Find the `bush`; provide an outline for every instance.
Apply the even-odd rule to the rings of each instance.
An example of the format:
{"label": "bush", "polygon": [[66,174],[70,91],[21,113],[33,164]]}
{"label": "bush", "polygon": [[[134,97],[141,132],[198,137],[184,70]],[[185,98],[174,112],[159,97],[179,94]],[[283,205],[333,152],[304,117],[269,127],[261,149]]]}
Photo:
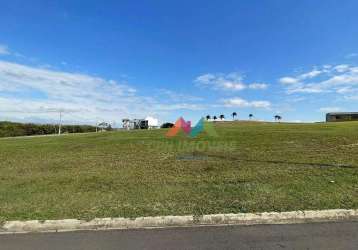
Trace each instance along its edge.
{"label": "bush", "polygon": [[172,123],[167,122],[167,123],[162,124],[161,127],[162,128],[171,128],[175,125]]}

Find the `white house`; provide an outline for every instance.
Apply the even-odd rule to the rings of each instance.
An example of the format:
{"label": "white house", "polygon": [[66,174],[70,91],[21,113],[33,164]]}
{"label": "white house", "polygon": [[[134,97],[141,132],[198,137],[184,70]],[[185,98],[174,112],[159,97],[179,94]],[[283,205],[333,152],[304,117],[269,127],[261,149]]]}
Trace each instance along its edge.
{"label": "white house", "polygon": [[124,119],[122,120],[123,126],[123,128],[128,130],[137,129],[149,129],[160,128],[158,119],[148,116],[147,118],[143,119]]}
{"label": "white house", "polygon": [[149,116],[144,119],[148,121],[148,128],[150,129],[159,128],[159,123],[158,119],[157,119],[153,117]]}

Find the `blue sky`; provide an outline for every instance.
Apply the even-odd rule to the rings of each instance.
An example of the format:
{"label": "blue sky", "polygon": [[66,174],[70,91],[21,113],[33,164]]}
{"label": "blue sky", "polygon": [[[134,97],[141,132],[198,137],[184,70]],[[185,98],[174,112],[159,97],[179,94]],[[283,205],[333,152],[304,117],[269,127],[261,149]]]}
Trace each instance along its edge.
{"label": "blue sky", "polygon": [[69,123],[94,123],[98,120],[114,121],[119,123],[122,118],[154,116],[163,121],[173,121],[180,116],[196,121],[202,116],[225,114],[228,118],[233,111],[237,112],[240,119],[246,119],[251,112],[257,120],[273,120],[274,114],[280,114],[285,121],[322,121],[327,111],[358,111],[358,29],[357,1],[269,1],[147,1],[143,2],[127,1],[50,1],[2,1],[0,11],[0,120],[55,122],[58,118],[58,111],[63,109],[65,121]]}

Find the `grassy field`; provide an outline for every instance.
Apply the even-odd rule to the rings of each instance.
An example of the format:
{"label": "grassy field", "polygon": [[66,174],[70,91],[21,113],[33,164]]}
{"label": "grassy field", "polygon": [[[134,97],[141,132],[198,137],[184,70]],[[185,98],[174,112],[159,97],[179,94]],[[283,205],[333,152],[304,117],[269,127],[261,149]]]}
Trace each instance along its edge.
{"label": "grassy field", "polygon": [[345,208],[358,208],[358,123],[306,124],[290,124],[243,122],[225,122],[214,125],[219,137],[209,138],[203,134],[193,140],[182,136],[169,139],[165,137],[166,130],[115,132],[71,135],[52,137],[0,139],[0,220],[77,218],[88,219],[96,217],[133,217],[144,216],[225,213]]}

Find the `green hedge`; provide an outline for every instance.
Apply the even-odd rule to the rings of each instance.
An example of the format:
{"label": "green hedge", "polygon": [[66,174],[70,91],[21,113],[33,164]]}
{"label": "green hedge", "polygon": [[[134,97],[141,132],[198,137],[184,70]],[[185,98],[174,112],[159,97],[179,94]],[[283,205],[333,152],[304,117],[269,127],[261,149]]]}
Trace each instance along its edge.
{"label": "green hedge", "polygon": [[[42,135],[53,134],[58,133],[58,125],[48,124],[44,124],[22,123],[17,123],[5,121],[0,121],[0,137],[24,136],[35,135]],[[91,132],[95,132],[96,130],[95,126],[83,125],[63,125],[61,129],[61,133],[76,133]]]}

